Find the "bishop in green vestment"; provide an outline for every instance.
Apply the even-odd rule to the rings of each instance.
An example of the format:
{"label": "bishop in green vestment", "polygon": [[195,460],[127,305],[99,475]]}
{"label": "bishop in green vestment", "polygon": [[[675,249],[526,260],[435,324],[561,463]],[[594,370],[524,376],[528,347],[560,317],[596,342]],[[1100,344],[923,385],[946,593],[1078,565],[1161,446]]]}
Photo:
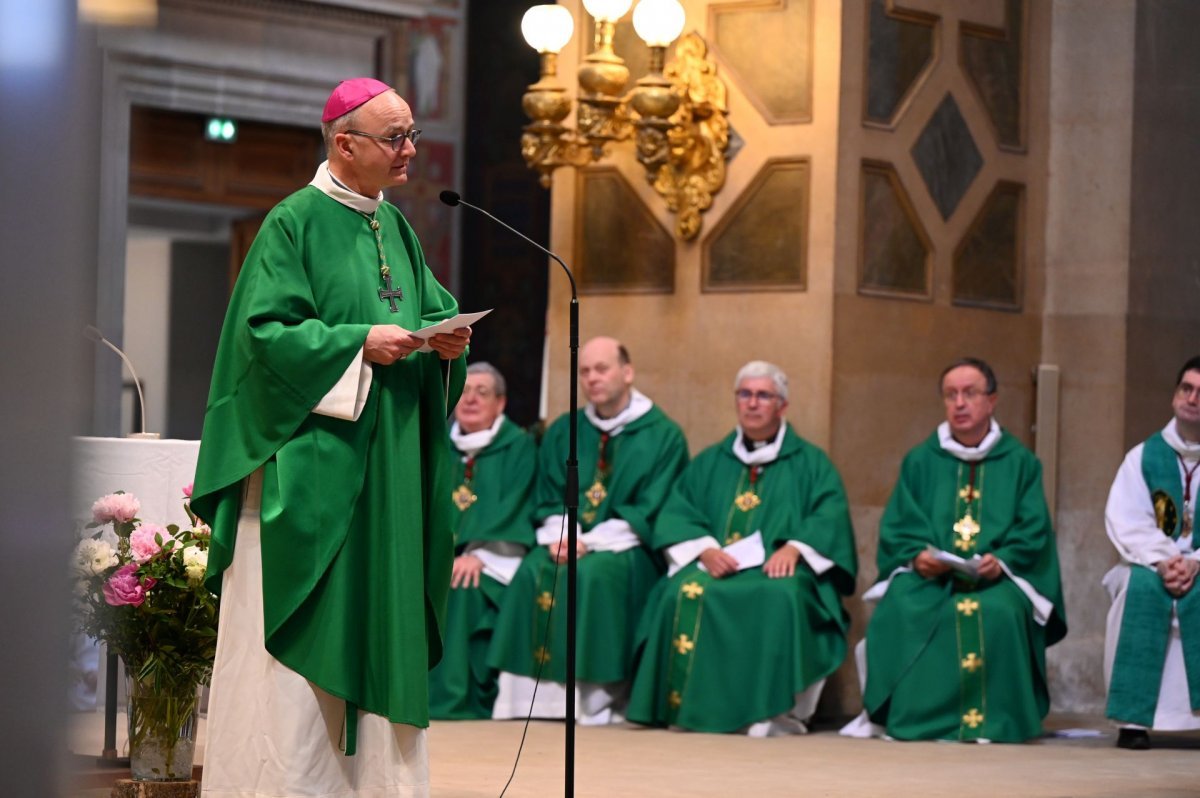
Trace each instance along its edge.
{"label": "bishop in green vestment", "polygon": [[1107,625],[1104,666],[1108,692],[1106,716],[1121,725],[1117,746],[1140,751],[1151,747],[1149,730],[1179,731],[1200,729],[1200,593],[1195,586],[1200,560],[1195,543],[1195,508],[1200,489],[1200,356],[1186,362],[1178,375],[1172,405],[1174,416],[1166,427],[1131,449],[1120,467],[1109,494],[1105,516],[1108,535],[1122,559],[1102,580],[1112,599]]}
{"label": "bishop in green vestment", "polygon": [[738,429],[697,456],[681,475],[655,525],[654,545],[665,554],[672,575],[660,581],[650,599],[639,636],[637,670],[627,717],[636,722],[710,732],[742,732],[759,736],[805,732],[826,678],[844,661],[849,617],[840,600],[854,591],[857,560],[847,498],[839,475],[824,452],[801,438],[783,420],[788,398],[786,376],[776,365],[754,360],[741,369],[734,383]]}
{"label": "bishop in green vestment", "polygon": [[487,362],[469,364],[466,379],[450,433],[454,470],[451,485],[456,519],[454,560],[448,606],[443,660],[430,674],[430,715],[439,719],[490,719],[496,692],[496,675],[487,663],[487,654],[503,593],[534,540],[532,521],[532,493],[536,468],[536,447],[532,437],[502,414],[506,403],[506,382],[500,372]]}
{"label": "bishop in green vestment", "polygon": [[[980,359],[964,358],[945,370],[940,381],[947,418],[935,434],[904,457],[899,479],[881,521],[878,560],[880,580],[864,598],[882,598],[866,629],[864,708],[876,731],[901,740],[930,739],[1018,742],[1039,736],[1049,706],[1044,649],[1066,635],[1066,625],[1054,532],[1044,496],[1040,464],[1034,455],[992,419],[998,391],[992,369]],[[969,574],[950,567],[947,554],[965,561]],[[860,735],[866,733],[865,717],[858,722]]]}
{"label": "bishop in green vestment", "polygon": [[[428,270],[414,232],[395,207],[382,199],[382,189],[404,184],[417,135],[409,105],[387,86],[367,78],[340,83],[327,104],[323,130],[329,155],[311,184],[285,199],[267,216],[239,274],[222,331],[206,414],[191,507],[213,527],[207,584],[223,596],[205,767],[206,797],[312,794],[345,797],[367,794],[427,795],[428,777],[423,735],[408,734],[428,724],[428,668],[440,659],[443,622],[453,548],[446,415],[459,394],[469,328],[423,341],[409,332],[456,315],[457,303]],[[252,473],[262,494],[243,495]],[[350,759],[361,740],[364,755]]]}
{"label": "bishop in green vestment", "polygon": [[[577,677],[579,685],[578,715],[581,723],[610,723],[622,720],[631,668],[634,635],[648,593],[661,571],[649,548],[652,525],[675,479],[688,460],[687,444],[680,427],[649,399],[633,388],[634,371],[625,348],[613,338],[594,338],[581,349],[579,379],[589,401],[578,423],[580,511],[579,515]],[[539,452],[534,517],[538,546],[526,557],[504,597],[488,661],[501,672],[493,718],[524,717],[529,711],[534,679],[541,676],[534,713],[538,717],[565,717],[566,567],[567,556],[563,502],[570,415],[562,415],[546,432]]]}

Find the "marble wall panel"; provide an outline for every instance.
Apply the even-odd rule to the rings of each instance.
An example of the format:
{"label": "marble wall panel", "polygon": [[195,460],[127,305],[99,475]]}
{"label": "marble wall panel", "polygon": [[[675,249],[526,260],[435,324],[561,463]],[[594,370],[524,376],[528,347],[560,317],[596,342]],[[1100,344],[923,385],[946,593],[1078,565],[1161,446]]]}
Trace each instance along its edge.
{"label": "marble wall panel", "polygon": [[986,306],[1001,309],[1018,310],[1021,305],[1023,210],[1024,187],[1019,184],[1003,182],[997,185],[977,216],[955,255],[952,285],[953,301],[957,304]]}
{"label": "marble wall panel", "polygon": [[805,289],[809,192],[811,166],[807,159],[774,159],[769,161],[710,237],[703,261],[702,286],[705,291]]}
{"label": "marble wall panel", "polygon": [[772,124],[785,124],[810,121],[813,111],[813,0],[761,0],[757,2],[717,3],[709,7],[710,43],[718,58],[760,113]]}
{"label": "marble wall panel", "polygon": [[904,104],[932,63],[935,53],[935,29],[937,17],[918,13],[889,10],[887,0],[870,0],[868,13],[865,122],[891,126]]}
{"label": "marble wall panel", "polygon": [[671,293],[674,289],[675,267],[675,244],[673,236],[651,213],[632,190],[619,171],[613,168],[596,168],[579,171],[578,176],[580,208],[576,215],[576,250],[581,254],[578,265],[580,293],[645,292]]}
{"label": "marble wall panel", "polygon": [[860,216],[860,243],[859,290],[863,293],[906,296],[918,298],[930,298],[931,244],[913,209],[907,194],[891,165],[877,162],[866,162],[862,168],[862,206]]}
{"label": "marble wall panel", "polygon": [[1005,0],[1005,24],[1003,30],[965,22],[960,29],[960,54],[962,67],[988,113],[998,143],[1003,147],[1016,150],[1023,148],[1025,141],[1025,85],[1024,54],[1026,34],[1027,0]]}

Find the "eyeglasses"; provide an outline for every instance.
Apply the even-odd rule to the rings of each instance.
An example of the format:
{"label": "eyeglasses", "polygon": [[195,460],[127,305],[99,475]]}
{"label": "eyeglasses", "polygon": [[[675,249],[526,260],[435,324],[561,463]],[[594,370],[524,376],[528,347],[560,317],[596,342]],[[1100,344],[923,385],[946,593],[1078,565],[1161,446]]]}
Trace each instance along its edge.
{"label": "eyeglasses", "polygon": [[738,401],[748,402],[752,399],[756,399],[759,403],[765,403],[773,401],[779,398],[778,394],[764,390],[754,391],[747,389],[737,389],[734,394]]}
{"label": "eyeglasses", "polygon": [[482,387],[464,386],[461,392],[463,397],[473,394],[484,400],[488,399],[495,395],[496,395],[493,389],[486,387]]}
{"label": "eyeglasses", "polygon": [[948,404],[955,404],[960,397],[964,402],[971,403],[987,395],[987,391],[971,387],[961,391],[951,390],[946,391],[942,395],[943,400]]}
{"label": "eyeglasses", "polygon": [[346,130],[344,133],[366,137],[381,141],[389,142],[393,151],[399,151],[403,146],[403,144],[406,139],[410,141],[415,145],[423,132],[419,129],[414,128],[410,130],[391,137],[372,134],[357,130]]}

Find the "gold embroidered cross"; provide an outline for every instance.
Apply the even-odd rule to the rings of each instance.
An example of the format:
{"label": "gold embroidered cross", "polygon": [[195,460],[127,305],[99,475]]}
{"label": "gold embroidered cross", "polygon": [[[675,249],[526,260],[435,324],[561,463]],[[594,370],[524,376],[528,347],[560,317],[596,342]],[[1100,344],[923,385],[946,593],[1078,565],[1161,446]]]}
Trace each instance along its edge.
{"label": "gold embroidered cross", "polygon": [[470,489],[466,484],[462,484],[452,494],[453,501],[460,511],[465,511],[477,501],[478,497]]}
{"label": "gold embroidered cross", "polygon": [[554,600],[552,594],[547,591],[543,591],[537,597],[536,602],[539,608],[544,612],[548,612],[554,604]]}
{"label": "gold embroidered cross", "polygon": [[975,611],[979,609],[979,602],[973,599],[968,597],[957,602],[956,607],[957,611],[962,613],[964,616],[971,617]]}
{"label": "gold embroidered cross", "polygon": [[737,508],[743,512],[748,512],[761,504],[761,500],[756,494],[751,491],[746,491],[736,497],[734,503]]}
{"label": "gold embroidered cross", "polygon": [[967,511],[962,518],[954,524],[953,531],[958,535],[960,539],[969,543],[980,531],[980,525]]}
{"label": "gold embroidered cross", "polygon": [[970,485],[968,485],[961,489],[958,494],[964,501],[969,503],[977,499],[981,498],[981,492]]}
{"label": "gold embroidered cross", "polygon": [[742,534],[739,532],[734,532],[726,536],[724,544],[728,545],[742,539]]}
{"label": "gold embroidered cross", "polygon": [[984,716],[980,714],[976,708],[971,708],[968,713],[962,716],[963,723],[974,729],[976,728],[984,722]]}
{"label": "gold embroidered cross", "polygon": [[973,651],[967,657],[962,660],[961,665],[963,669],[973,674],[977,669],[983,667],[983,660],[977,656]]}
{"label": "gold embroidered cross", "polygon": [[551,656],[546,647],[543,646],[536,648],[533,654],[535,660],[540,664],[544,664],[550,660]]}
{"label": "gold embroidered cross", "polygon": [[693,581],[687,583],[681,588],[681,592],[685,594],[690,599],[695,599],[704,593],[704,588],[697,582]]}
{"label": "gold embroidered cross", "polygon": [[681,694],[677,691],[672,690],[669,694],[667,700],[671,708],[677,709],[681,706],[682,702]]}
{"label": "gold embroidered cross", "polygon": [[607,492],[603,484],[600,480],[596,480],[585,495],[593,507],[599,506],[607,496]]}
{"label": "gold embroidered cross", "polygon": [[694,641],[690,640],[686,634],[681,634],[679,637],[673,640],[672,644],[681,655],[685,655],[689,652],[694,649],[695,645]]}

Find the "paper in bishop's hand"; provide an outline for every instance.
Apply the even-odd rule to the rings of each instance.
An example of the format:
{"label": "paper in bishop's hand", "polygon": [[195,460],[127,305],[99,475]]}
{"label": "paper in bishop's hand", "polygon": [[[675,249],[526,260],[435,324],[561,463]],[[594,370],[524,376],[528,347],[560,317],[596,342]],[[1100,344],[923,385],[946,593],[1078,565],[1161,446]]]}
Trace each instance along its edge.
{"label": "paper in bishop's hand", "polygon": [[978,578],[978,570],[981,559],[980,554],[975,554],[971,559],[965,559],[952,553],[937,549],[931,545],[926,549],[936,560],[949,566],[953,569],[972,578]]}
{"label": "paper in bishop's hand", "polygon": [[[433,336],[440,333],[450,333],[457,329],[470,326],[490,313],[492,308],[484,311],[469,313],[461,313],[451,318],[430,326],[411,332],[414,336],[427,342]],[[427,343],[415,351],[422,352],[429,352],[433,351],[431,346]]]}
{"label": "paper in bishop's hand", "polygon": [[[765,562],[765,549],[760,530],[750,535],[726,546],[721,549],[737,561],[739,571],[762,566]],[[702,562],[697,565],[701,570],[708,571]]]}

